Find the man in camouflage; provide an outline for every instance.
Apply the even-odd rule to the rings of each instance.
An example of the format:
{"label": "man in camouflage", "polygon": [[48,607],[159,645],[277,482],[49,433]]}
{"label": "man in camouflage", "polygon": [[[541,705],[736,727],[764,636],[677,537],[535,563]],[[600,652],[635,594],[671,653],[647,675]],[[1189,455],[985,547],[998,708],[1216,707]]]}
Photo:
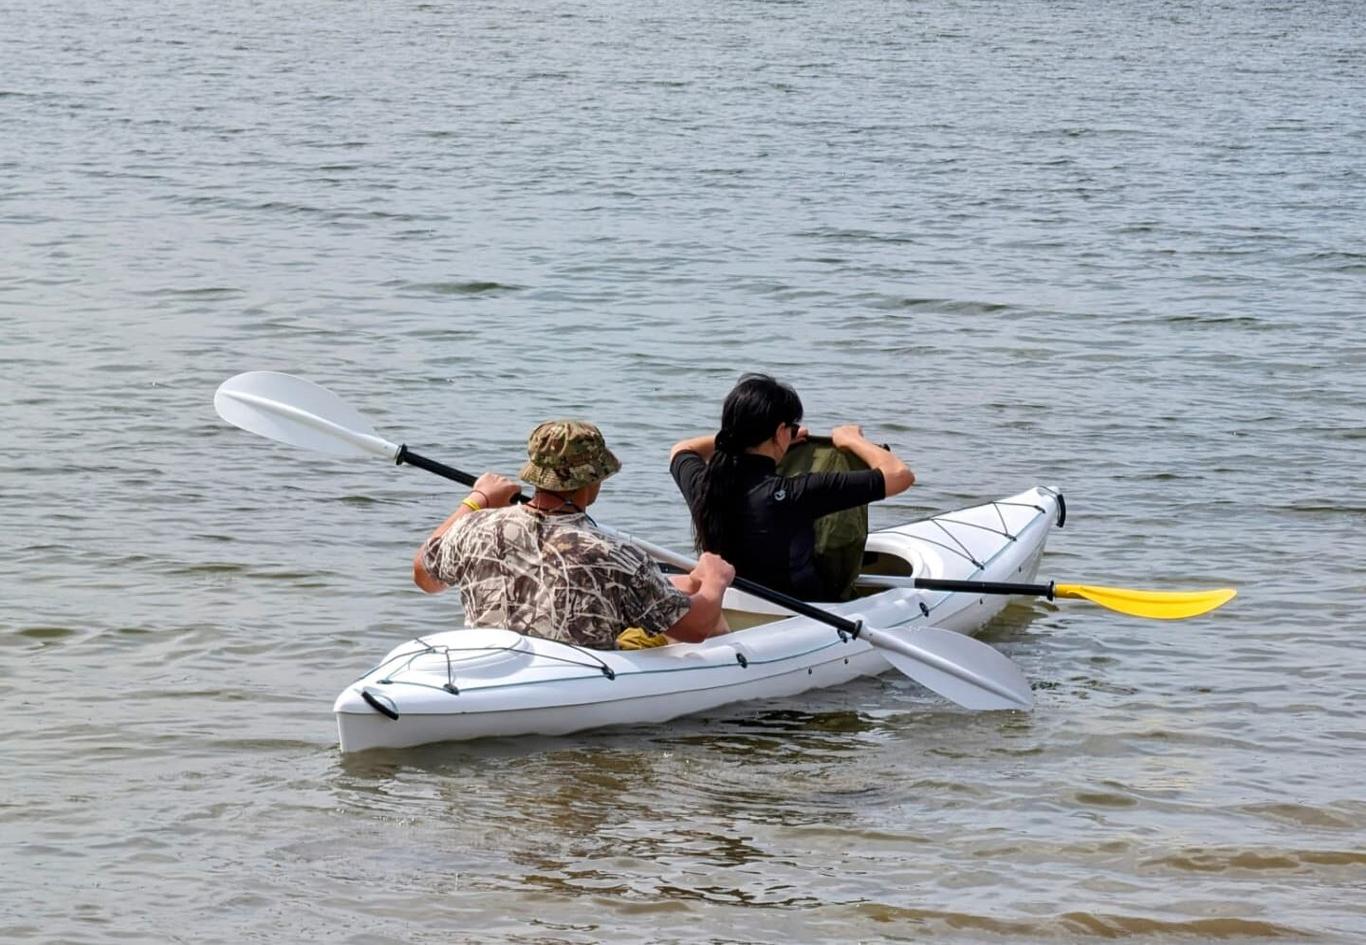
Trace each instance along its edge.
{"label": "man in camouflage", "polygon": [[536,488],[532,499],[522,505],[509,505],[519,490],[516,483],[492,472],[484,473],[454,513],[433,532],[414,557],[414,581],[431,594],[459,584],[467,625],[498,627],[595,649],[616,649],[618,636],[628,628],[642,628],[646,634],[693,642],[727,630],[721,611],[721,599],[735,572],[719,555],[703,554],[692,573],[668,579],[641,549],[598,532],[584,510],[597,499],[602,482],[621,468],[596,426],[582,421],[555,420],[538,425],[528,440],[528,460],[519,477]]}

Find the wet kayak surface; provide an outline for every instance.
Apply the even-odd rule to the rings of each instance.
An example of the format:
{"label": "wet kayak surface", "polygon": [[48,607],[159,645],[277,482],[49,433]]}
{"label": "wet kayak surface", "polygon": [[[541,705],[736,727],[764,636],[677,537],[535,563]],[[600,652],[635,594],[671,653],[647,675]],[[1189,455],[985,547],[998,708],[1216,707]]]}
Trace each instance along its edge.
{"label": "wet kayak surface", "polygon": [[[1354,942],[1366,933],[1360,600],[1366,583],[1366,349],[1362,343],[1361,11],[1349,1],[1298,5],[1036,4],[737,3],[372,5],[26,5],[0,0],[4,271],[0,273],[1,670],[7,694],[0,779],[0,937],[9,942],[676,942],[1185,942],[1210,939]],[[1173,623],[1128,618],[1082,601],[1017,601],[984,634],[1034,681],[1033,712],[969,714],[895,674],[653,726],[342,756],[330,708],[336,693],[404,639],[460,625],[456,596],[426,597],[410,585],[410,555],[464,493],[420,471],[294,452],[224,425],[212,412],[213,390],[240,370],[282,370],[322,383],[362,410],[384,436],[463,469],[516,472],[530,428],[550,416],[596,421],[624,465],[592,511],[606,524],[684,550],[688,516],[666,471],[670,444],[714,427],[726,389],[749,369],[769,370],[799,388],[813,430],[855,421],[907,459],[919,484],[870,513],[875,529],[1050,483],[1068,496],[1068,523],[1050,536],[1040,579],[1159,589],[1237,585],[1240,597],[1209,616]]]}

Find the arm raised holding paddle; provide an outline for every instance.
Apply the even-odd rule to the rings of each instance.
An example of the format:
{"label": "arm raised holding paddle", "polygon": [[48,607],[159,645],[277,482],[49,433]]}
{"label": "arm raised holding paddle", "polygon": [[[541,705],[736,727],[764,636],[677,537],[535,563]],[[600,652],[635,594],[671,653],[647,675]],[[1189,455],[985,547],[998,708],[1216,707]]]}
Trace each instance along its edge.
{"label": "arm raised holding paddle", "polygon": [[497,473],[487,472],[477,478],[469,493],[452,514],[433,531],[413,559],[414,583],[426,593],[439,593],[448,589],[449,585],[433,576],[428,570],[424,561],[429,544],[440,540],[457,521],[473,512],[510,506],[520,494],[520,488],[517,483]]}
{"label": "arm raised holding paddle", "polygon": [[716,555],[706,556],[689,574],[670,581],[644,551],[599,529],[585,511],[598,498],[603,481],[621,468],[596,426],[581,421],[561,420],[543,423],[532,432],[520,478],[536,488],[527,500],[512,480],[491,472],[481,475],[459,507],[428,537],[413,559],[414,583],[431,594],[459,584],[467,625],[494,626],[596,649],[616,649],[619,634],[634,627],[656,643],[664,636],[691,643],[728,630],[720,610],[723,596],[735,570]]}

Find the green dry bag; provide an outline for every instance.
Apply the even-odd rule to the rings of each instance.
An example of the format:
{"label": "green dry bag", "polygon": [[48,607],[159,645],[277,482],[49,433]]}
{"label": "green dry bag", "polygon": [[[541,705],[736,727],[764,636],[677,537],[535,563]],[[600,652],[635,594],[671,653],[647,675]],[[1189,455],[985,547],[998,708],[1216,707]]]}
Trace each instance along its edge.
{"label": "green dry bag", "polygon": [[[829,601],[842,601],[852,599],[856,580],[859,575],[868,532],[868,506],[863,505],[827,515],[815,520],[815,564]],[[841,472],[863,470],[870,467],[854,454],[837,449],[830,438],[813,436],[789,449],[776,471],[782,476],[795,476],[809,472]]]}

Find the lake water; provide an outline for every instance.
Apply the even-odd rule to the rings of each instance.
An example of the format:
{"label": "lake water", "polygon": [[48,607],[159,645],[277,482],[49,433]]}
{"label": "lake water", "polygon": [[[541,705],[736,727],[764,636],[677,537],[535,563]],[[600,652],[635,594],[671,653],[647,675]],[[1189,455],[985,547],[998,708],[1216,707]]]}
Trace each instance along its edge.
{"label": "lake water", "polygon": [[[674,943],[1361,941],[1366,932],[1365,620],[1366,570],[1366,174],[1366,10],[1354,0],[1297,2],[655,2],[23,3],[0,0],[0,664],[6,693],[0,773],[0,938],[7,942]],[[1039,701],[1031,713],[968,714],[896,675],[640,729],[341,757],[329,708],[336,693],[399,641],[459,623],[458,603],[411,587],[409,555],[463,492],[417,470],[321,458],[256,439],[217,420],[210,399],[222,379],[252,369],[287,370],[328,386],[371,416],[382,435],[465,469],[515,471],[533,424],[566,413],[598,421],[626,465],[595,508],[599,520],[682,549],[689,525],[665,466],[673,440],[714,429],[721,399],[742,370],[767,369],[799,388],[813,429],[856,420],[907,458],[921,482],[871,513],[878,527],[1049,482],[1067,493],[1070,519],[1051,540],[1041,578],[1159,588],[1237,585],[1241,596],[1220,612],[1182,623],[1135,620],[1078,602],[1019,601],[984,634],[1030,675]]]}

